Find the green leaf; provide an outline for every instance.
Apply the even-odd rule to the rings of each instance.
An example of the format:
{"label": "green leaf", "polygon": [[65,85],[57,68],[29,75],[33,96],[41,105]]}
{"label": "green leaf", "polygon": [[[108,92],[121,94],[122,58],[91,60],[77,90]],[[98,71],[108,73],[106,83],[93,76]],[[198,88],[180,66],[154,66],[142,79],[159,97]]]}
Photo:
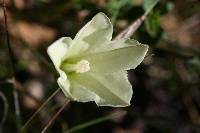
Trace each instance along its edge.
{"label": "green leaf", "polygon": [[149,15],[145,20],[145,26],[147,30],[147,31],[150,35],[154,37],[159,33],[160,29],[160,12],[159,11],[155,11],[149,14]]}
{"label": "green leaf", "polygon": [[[81,60],[79,58],[86,60],[90,62],[90,68],[91,68],[90,72],[95,72],[108,73],[117,72],[125,70],[133,69],[139,65],[141,63],[145,56],[149,46],[141,44],[139,45],[133,45],[131,46],[127,44],[128,46],[120,48],[118,48],[116,47],[121,45],[118,45],[114,46],[115,44],[113,44],[113,48],[114,50],[96,53],[94,53],[79,57],[77,60]],[[131,42],[130,40],[129,43]],[[114,49],[115,47],[116,49]]]}
{"label": "green leaf", "polygon": [[70,133],[79,132],[77,131],[82,130],[89,127],[94,125],[99,124],[108,120],[112,119],[112,116],[110,115],[102,117],[101,117],[93,119],[94,120],[87,121],[87,122],[76,125],[68,130],[62,133]]}
{"label": "green leaf", "polygon": [[123,7],[126,7],[127,9],[127,6],[131,5],[131,0],[109,0],[107,4],[106,3],[106,7],[107,13],[108,11],[110,15],[111,13],[111,22],[114,23],[115,23],[116,20],[119,15],[120,11]]}
{"label": "green leaf", "polygon": [[108,115],[97,118],[94,119],[86,122],[84,122],[74,126],[75,127],[70,128],[66,131],[62,132],[65,133],[72,133],[80,131],[79,132],[82,130],[83,133],[83,129],[87,128],[91,126],[93,126],[97,124],[99,124],[108,120],[111,120],[121,118],[126,114],[126,111],[120,110],[121,111],[117,110],[119,111],[115,111]]}
{"label": "green leaf", "polygon": [[160,0],[144,0],[143,7],[143,8],[146,12],[150,12],[159,1]]}
{"label": "green leaf", "polygon": [[[76,86],[79,86],[79,88],[72,88],[73,90],[83,88],[87,90],[91,93],[93,93],[93,94],[92,98],[90,95],[89,98],[87,93],[81,93],[78,95],[76,95],[77,98],[84,97],[88,97],[88,101],[94,101],[100,106],[108,106],[121,107],[130,105],[130,102],[132,94],[132,88],[127,78],[127,76],[126,72],[118,72],[120,73],[104,74],[95,73],[79,74],[75,74],[72,76],[70,76],[70,80],[77,84]],[[82,99],[78,99],[79,102]]]}

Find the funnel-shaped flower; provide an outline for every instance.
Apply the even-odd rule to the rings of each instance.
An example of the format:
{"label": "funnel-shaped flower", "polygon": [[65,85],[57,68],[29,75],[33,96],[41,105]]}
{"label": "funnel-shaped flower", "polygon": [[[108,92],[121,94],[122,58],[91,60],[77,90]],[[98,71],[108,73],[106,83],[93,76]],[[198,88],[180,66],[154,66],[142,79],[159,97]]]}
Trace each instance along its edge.
{"label": "funnel-shaped flower", "polygon": [[47,51],[56,68],[60,75],[58,79],[58,83],[60,87],[66,96],[67,97],[72,100],[82,102],[95,101],[97,105],[102,106],[110,106],[121,107],[125,106],[130,105],[130,101],[132,96],[132,88],[128,80],[126,70],[133,69],[137,67],[143,60],[148,49],[148,46],[141,44],[135,40],[124,38],[117,40],[111,41],[112,37],[113,28],[111,23],[109,19],[104,13],[99,13],[93,17],[91,21],[86,24],[77,34],[73,40],[69,37],[65,37],[61,38],[48,47]]}

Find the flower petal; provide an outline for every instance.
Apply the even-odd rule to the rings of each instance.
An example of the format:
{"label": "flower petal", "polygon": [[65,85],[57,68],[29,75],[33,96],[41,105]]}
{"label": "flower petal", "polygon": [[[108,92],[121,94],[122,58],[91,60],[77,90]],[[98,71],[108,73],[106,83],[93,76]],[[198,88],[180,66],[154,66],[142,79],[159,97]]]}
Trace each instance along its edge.
{"label": "flower petal", "polygon": [[94,101],[98,101],[99,97],[100,96],[98,96],[94,93],[87,89],[83,86],[78,84],[72,80],[69,81],[65,72],[59,69],[60,76],[57,81],[59,86],[63,92],[65,96],[71,100],[75,101],[84,102]]}
{"label": "flower petal", "polygon": [[[132,88],[127,78],[127,76],[126,72],[121,72],[117,73],[107,74],[101,75],[97,73],[77,74],[74,75],[70,77],[70,80],[72,80],[89,91],[92,92],[97,95],[96,98],[87,99],[93,101],[94,101],[100,106],[106,106],[121,107],[130,105],[130,101],[132,94]],[[87,94],[82,93],[81,96],[82,97],[87,96]],[[81,101],[80,98],[79,101]]]}
{"label": "flower petal", "polygon": [[72,99],[70,100],[75,100],[73,96],[71,95],[70,88],[70,83],[68,79],[66,74],[64,74],[66,73],[61,70],[59,70],[60,76],[57,81],[59,86],[67,98]]}
{"label": "flower petal", "polygon": [[105,37],[107,36],[104,36],[106,32],[107,29],[102,29],[100,30],[99,30],[88,36],[83,39],[83,41],[87,43],[88,45],[89,43],[89,46],[86,52],[84,53],[95,53],[101,51],[102,51],[107,48],[109,43],[110,43],[110,40]]}
{"label": "flower petal", "polygon": [[58,69],[61,64],[61,62],[64,56],[68,50],[68,49],[70,46],[72,39],[69,37],[63,37],[59,39],[52,44],[48,47],[47,52],[55,66],[57,70],[58,70]]}
{"label": "flower petal", "polygon": [[69,87],[70,89],[70,83],[65,72],[60,69],[60,66],[63,60],[64,55],[66,54],[71,44],[72,40],[70,37],[63,37],[59,39],[53,43],[53,44],[48,47],[47,52],[51,59],[54,64],[55,68],[56,68],[60,75],[60,76],[57,81],[60,88],[61,88],[65,95],[67,97],[74,100],[72,96],[71,95]]}
{"label": "flower petal", "polygon": [[100,97],[93,92],[89,90],[84,86],[80,84],[75,81],[71,81],[70,84],[71,82],[70,90],[71,94],[75,100],[75,101],[82,102],[97,101],[99,101]]}
{"label": "flower petal", "polygon": [[[114,50],[104,52],[96,53],[89,54],[81,57],[77,58],[77,60],[81,60],[79,58],[89,61],[90,63],[91,72],[109,73],[122,71],[123,70],[127,70],[136,68],[142,61],[147,53],[148,47],[149,46],[141,44],[139,45],[128,45],[125,47],[115,49],[118,46],[114,46],[110,49],[114,49]],[[115,45],[114,43],[113,45]]]}
{"label": "flower petal", "polygon": [[113,28],[111,23],[108,17],[103,13],[98,13],[97,15],[93,17],[91,21],[86,24],[77,34],[74,39],[72,43],[72,48],[71,46],[68,52],[65,56],[65,58],[68,58],[73,57],[80,54],[88,49],[88,42],[87,44],[84,40],[85,36],[86,38],[94,33],[104,30],[103,34],[100,34],[102,35],[97,37],[104,38],[106,39],[104,40],[111,40],[112,38]]}
{"label": "flower petal", "polygon": [[141,43],[140,44],[137,40],[126,38],[124,38],[112,41],[109,41],[104,38],[101,38],[101,34],[104,34],[104,31],[102,30],[98,32],[91,35],[84,39],[84,41],[88,43],[89,45],[90,43],[90,45],[87,51],[87,55],[89,53],[97,53],[101,52],[110,51],[116,49],[122,48],[124,47],[136,45],[140,45]]}
{"label": "flower petal", "polygon": [[91,21],[90,21],[79,31],[75,37],[75,40],[81,40],[85,37],[97,31],[102,29],[106,29],[107,31],[105,32],[107,33],[103,35],[110,40],[112,39],[112,34],[113,30],[112,23],[111,23],[109,18],[103,13],[99,13],[93,17]]}

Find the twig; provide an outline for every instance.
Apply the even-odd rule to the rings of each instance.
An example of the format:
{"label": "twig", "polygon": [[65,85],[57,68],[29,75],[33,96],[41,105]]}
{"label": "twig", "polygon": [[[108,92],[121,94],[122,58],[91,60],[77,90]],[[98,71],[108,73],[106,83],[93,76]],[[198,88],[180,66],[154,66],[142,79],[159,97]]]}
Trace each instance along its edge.
{"label": "twig", "polygon": [[2,119],[0,125],[0,133],[2,133],[3,129],[3,126],[5,122],[7,116],[8,110],[8,103],[7,99],[3,93],[1,91],[0,93],[0,97],[2,100],[4,104],[4,111],[2,117]]}
{"label": "twig", "polygon": [[35,112],[34,113],[27,121],[23,126],[22,125],[21,131],[25,130],[28,125],[32,120],[43,108],[56,94],[60,91],[60,88],[58,89],[49,97],[48,98]]}
{"label": "twig", "polygon": [[46,131],[51,125],[59,115],[65,108],[68,104],[69,102],[69,100],[67,100],[63,106],[57,111],[49,121],[46,126],[45,126],[41,132],[41,133],[45,133]]}
{"label": "twig", "polygon": [[125,37],[123,38],[129,38],[140,26],[145,19],[147,15],[146,13],[144,14],[140,17],[139,18],[132,22],[133,23],[117,35],[114,39],[115,40]]}
{"label": "twig", "polygon": [[4,20],[4,24],[6,32],[6,38],[8,49],[9,56],[10,58],[10,62],[12,69],[11,68],[12,74],[11,72],[12,76],[12,79],[11,77],[13,87],[13,91],[14,101],[15,106],[16,122],[19,130],[21,125],[20,114],[20,110],[19,103],[18,94],[15,83],[15,71],[14,60],[14,56],[11,49],[9,34],[7,20],[6,7],[5,0],[3,0],[3,6]]}
{"label": "twig", "polygon": [[128,38],[132,36],[134,32],[138,29],[146,18],[147,16],[150,12],[155,6],[159,1],[160,0],[156,0],[148,10],[140,17],[131,23],[130,26],[129,26],[117,35],[114,39],[114,40],[119,39],[125,37],[123,38]]}

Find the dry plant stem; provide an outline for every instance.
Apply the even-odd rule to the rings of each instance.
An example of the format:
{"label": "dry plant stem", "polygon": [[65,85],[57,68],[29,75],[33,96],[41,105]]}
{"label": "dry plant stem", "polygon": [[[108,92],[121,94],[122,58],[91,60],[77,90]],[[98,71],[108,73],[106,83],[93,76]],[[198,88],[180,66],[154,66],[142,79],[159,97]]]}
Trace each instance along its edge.
{"label": "dry plant stem", "polygon": [[20,129],[21,125],[20,113],[20,109],[18,95],[17,89],[15,83],[15,71],[14,62],[14,58],[11,48],[9,34],[8,28],[7,19],[6,9],[5,0],[3,0],[3,10],[4,20],[4,24],[6,32],[6,38],[8,49],[8,51],[10,59],[10,64],[12,68],[11,70],[12,72],[12,82],[11,82],[13,86],[13,91],[14,101],[15,107],[16,121],[18,129]]}
{"label": "dry plant stem", "polygon": [[4,108],[3,115],[1,116],[3,116],[1,121],[0,124],[0,133],[4,132],[3,131],[3,126],[5,122],[7,116],[8,110],[8,103],[7,99],[3,93],[1,91],[0,93],[0,97],[2,100],[4,104]]}
{"label": "dry plant stem", "polygon": [[8,28],[7,19],[6,9],[5,0],[3,0],[3,11],[4,19],[4,23],[6,34],[6,39],[8,47],[8,51],[10,59],[10,64],[12,68],[11,71],[12,71],[12,75],[16,74],[15,73],[15,68],[13,62],[14,64],[14,58],[11,48],[9,34]]}
{"label": "dry plant stem", "polygon": [[150,8],[140,17],[134,21],[133,21],[131,25],[129,26],[124,30],[118,34],[115,38],[115,39],[119,39],[125,37],[123,38],[128,38],[132,36],[134,32],[138,29],[146,18],[147,16],[156,5],[159,1],[160,0],[156,0],[158,1],[155,1],[151,7],[152,8]]}
{"label": "dry plant stem", "polygon": [[134,32],[140,27],[142,23],[145,19],[148,14],[147,12],[143,14],[143,15],[133,22],[132,23],[132,24],[125,29],[116,36],[114,40],[122,38],[127,38],[131,37]]}
{"label": "dry plant stem", "polygon": [[30,123],[33,119],[44,107],[56,94],[60,91],[60,88],[58,89],[49,97],[48,98],[35,112],[34,113],[27,121],[23,126],[21,129],[21,131],[25,130],[28,125],[29,123],[30,125]]}
{"label": "dry plant stem", "polygon": [[65,103],[53,116],[49,121],[46,126],[45,126],[41,132],[41,133],[45,133],[46,131],[51,125],[59,115],[65,108],[68,104],[69,102],[68,98]]}

